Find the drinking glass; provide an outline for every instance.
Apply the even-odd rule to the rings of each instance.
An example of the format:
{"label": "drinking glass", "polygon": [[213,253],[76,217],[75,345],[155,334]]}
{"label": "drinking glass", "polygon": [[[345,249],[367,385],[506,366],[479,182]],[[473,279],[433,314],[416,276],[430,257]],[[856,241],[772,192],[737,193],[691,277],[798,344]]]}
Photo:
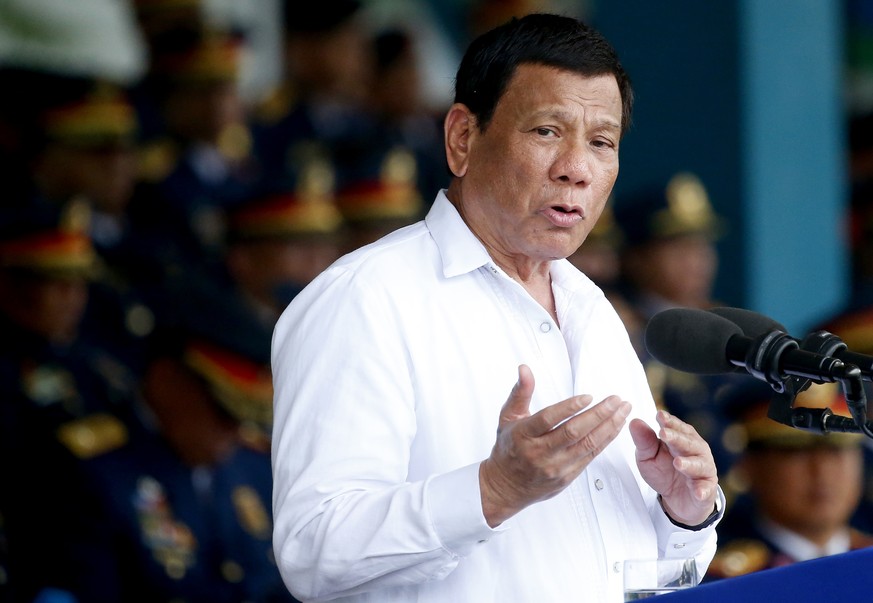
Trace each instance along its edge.
{"label": "drinking glass", "polygon": [[700,582],[694,558],[679,558],[677,559],[633,559],[624,561],[624,602],[636,601],[657,595],[695,586]]}

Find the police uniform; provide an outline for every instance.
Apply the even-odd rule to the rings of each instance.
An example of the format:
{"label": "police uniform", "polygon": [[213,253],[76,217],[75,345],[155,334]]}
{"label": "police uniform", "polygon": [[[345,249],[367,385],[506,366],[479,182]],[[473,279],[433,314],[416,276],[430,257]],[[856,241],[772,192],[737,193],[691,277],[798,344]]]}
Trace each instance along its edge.
{"label": "police uniform", "polygon": [[[75,339],[60,338],[39,329],[43,321],[35,321],[22,303],[27,292],[48,283],[83,280],[92,275],[97,257],[84,228],[65,211],[46,205],[33,205],[2,217],[0,232],[0,276],[6,286],[17,288],[15,301],[8,297],[0,314],[0,457],[0,513],[3,517],[8,544],[8,575],[17,595],[28,601],[48,587],[63,587],[70,577],[67,565],[59,561],[56,543],[75,519],[73,506],[58,504],[77,484],[72,471],[76,456],[89,457],[126,441],[131,397],[135,381],[127,369],[106,352]],[[76,312],[75,308],[57,307],[54,312]],[[77,316],[72,314],[63,321],[75,323]]]}
{"label": "police uniform", "polygon": [[[297,82],[286,79],[256,109],[253,122],[253,133],[255,152],[263,171],[263,179],[268,188],[287,187],[289,180],[293,182],[303,163],[315,155],[334,165],[344,163],[347,157],[353,157],[368,152],[369,145],[380,139],[374,121],[363,109],[348,102],[325,98],[309,98],[307,90],[301,90]],[[283,1],[283,24],[286,37],[303,36],[310,38],[329,34],[348,24],[358,16],[363,4],[358,0],[330,0],[321,2]]]}
{"label": "police uniform", "polygon": [[[200,388],[207,393],[205,404],[234,425],[240,436],[231,453],[201,463],[187,460],[177,438],[183,432],[189,438],[197,426],[162,428],[155,390],[143,389],[142,419],[126,443],[82,461],[76,469],[82,477],[81,488],[70,496],[81,511],[80,524],[63,548],[76,579],[70,589],[81,601],[98,602],[294,602],[280,578],[272,553],[271,482],[269,436],[272,408],[272,387],[269,368],[269,333],[234,301],[218,295],[209,283],[192,285],[190,276],[167,300],[169,307],[157,310],[158,322],[151,348],[152,363],[168,361],[201,384],[198,390],[176,392],[178,403],[200,404]],[[188,421],[187,415],[173,414],[175,421]]]}
{"label": "police uniform", "polygon": [[205,601],[220,603],[294,601],[284,588],[272,555],[271,482],[269,459],[264,452],[242,447],[217,467],[194,469],[185,465],[160,437],[143,433],[125,447],[89,461],[84,469],[91,492],[90,509],[101,514],[80,519],[91,533],[73,545],[71,552],[80,583],[72,590],[82,601],[131,602]]}
{"label": "police uniform", "polygon": [[[404,107],[402,114],[395,114],[384,109],[380,111],[377,125],[378,133],[374,140],[383,141],[391,146],[403,146],[414,156],[417,165],[416,186],[425,206],[422,211],[426,213],[438,190],[448,187],[452,176],[447,166],[443,133],[444,111],[432,111],[411,101],[414,105]],[[419,90],[397,91],[399,81],[408,86],[418,85],[418,78],[414,77],[419,69],[414,49],[414,39],[411,34],[396,27],[379,32],[373,39],[375,53],[377,94],[382,92],[381,87],[389,94],[399,96],[393,102],[409,101],[410,95],[419,95]]]}
{"label": "police uniform", "polygon": [[[873,546],[873,536],[846,524],[846,530],[831,541],[823,551],[788,529],[763,516],[757,508],[752,496],[732,487],[736,476],[730,475],[722,482],[732,499],[719,528],[718,550],[706,576],[707,581],[742,575],[757,571],[786,565],[827,554],[833,554]],[[730,417],[744,449],[797,451],[822,447],[859,447],[863,436],[844,433],[814,434],[780,424],[766,416],[770,404],[791,404],[793,408],[830,408],[834,413],[846,416],[850,415],[835,384],[818,385],[797,395],[794,400],[786,399],[772,401],[775,395],[769,384],[750,379],[725,391],[720,403],[726,416]]]}
{"label": "police uniform", "polygon": [[226,230],[226,211],[255,191],[261,178],[260,168],[252,152],[252,138],[249,126],[243,119],[222,124],[221,131],[209,134],[210,141],[195,138],[204,134],[183,133],[177,123],[185,119],[170,115],[179,105],[167,101],[178,94],[206,95],[212,87],[235,87],[239,75],[242,57],[242,40],[228,32],[183,29],[166,32],[156,45],[157,52],[148,79],[148,91],[161,110],[163,119],[160,135],[143,142],[139,151],[139,184],[130,209],[131,218],[138,227],[151,235],[156,246],[181,252],[184,259],[194,264],[217,266]]}
{"label": "police uniform", "polygon": [[[85,206],[78,209],[100,261],[99,269],[91,280],[89,305],[81,330],[84,338],[110,351],[113,356],[136,369],[140,361],[139,351],[154,322],[148,299],[150,288],[159,286],[166,273],[173,270],[178,261],[178,254],[171,255],[143,233],[139,232],[127,217],[126,206],[131,198],[115,199],[116,207],[107,207],[88,197],[80,190],[65,190],[61,199],[39,199],[30,202],[47,202],[64,207]],[[47,145],[59,145],[94,153],[107,151],[133,153],[138,131],[137,116],[126,92],[115,85],[92,80],[72,81],[68,77],[50,87],[54,94],[60,89],[66,91],[41,112],[39,123],[40,135]]]}

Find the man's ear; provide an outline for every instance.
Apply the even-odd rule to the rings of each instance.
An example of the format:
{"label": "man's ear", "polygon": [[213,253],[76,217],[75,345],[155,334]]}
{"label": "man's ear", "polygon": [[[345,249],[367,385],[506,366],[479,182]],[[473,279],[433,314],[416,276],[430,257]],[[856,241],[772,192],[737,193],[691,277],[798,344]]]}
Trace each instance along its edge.
{"label": "man's ear", "polygon": [[475,118],[467,106],[460,103],[454,103],[447,112],[444,124],[445,147],[448,166],[455,177],[463,177],[467,170],[469,159],[469,149],[470,137],[475,124]]}

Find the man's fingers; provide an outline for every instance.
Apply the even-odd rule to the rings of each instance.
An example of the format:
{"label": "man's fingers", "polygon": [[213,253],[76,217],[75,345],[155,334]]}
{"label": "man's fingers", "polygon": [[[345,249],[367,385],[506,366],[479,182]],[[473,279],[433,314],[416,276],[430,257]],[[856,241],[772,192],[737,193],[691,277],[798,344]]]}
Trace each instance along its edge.
{"label": "man's fingers", "polygon": [[661,427],[660,439],[664,442],[674,459],[673,465],[676,470],[691,478],[706,478],[713,477],[716,472],[710,448],[706,442],[693,427],[664,411],[659,411],[657,419]]}
{"label": "man's fingers", "polygon": [[[612,396],[584,412],[578,412],[575,408],[581,409],[589,405],[592,400],[591,396],[585,395],[569,399],[559,404],[544,410],[532,417],[532,421],[542,419],[541,427],[545,428],[543,436],[552,450],[566,449],[567,453],[574,457],[595,455],[617,436],[631,410],[631,405],[617,397]],[[554,415],[558,415],[563,422],[555,428]],[[563,420],[567,416],[565,412],[570,412],[570,418]]]}
{"label": "man's fingers", "polygon": [[674,468],[686,476],[693,479],[704,479],[714,477],[717,475],[714,463],[711,458],[704,456],[679,456],[674,458],[673,463]]}
{"label": "man's fingers", "polygon": [[660,446],[660,441],[654,430],[646,423],[640,419],[634,419],[629,426],[629,430],[637,451],[637,458],[641,460],[646,460],[654,457],[657,453]]}

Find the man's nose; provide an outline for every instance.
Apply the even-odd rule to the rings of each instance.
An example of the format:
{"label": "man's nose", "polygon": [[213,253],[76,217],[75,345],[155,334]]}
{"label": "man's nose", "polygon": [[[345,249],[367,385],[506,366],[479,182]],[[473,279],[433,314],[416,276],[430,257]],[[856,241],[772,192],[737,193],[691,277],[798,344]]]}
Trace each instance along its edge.
{"label": "man's nose", "polygon": [[573,142],[566,145],[557,157],[551,168],[551,176],[553,180],[574,185],[585,185],[590,183],[593,176],[591,150],[587,144],[581,142],[577,143]]}

